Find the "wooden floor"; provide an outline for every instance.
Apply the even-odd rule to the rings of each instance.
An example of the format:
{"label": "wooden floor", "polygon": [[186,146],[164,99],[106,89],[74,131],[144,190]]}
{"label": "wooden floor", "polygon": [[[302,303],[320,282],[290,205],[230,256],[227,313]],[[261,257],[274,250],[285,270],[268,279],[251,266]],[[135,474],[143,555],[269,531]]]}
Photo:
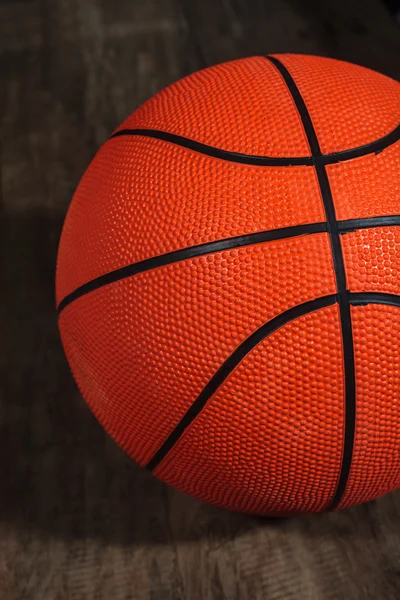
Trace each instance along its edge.
{"label": "wooden floor", "polygon": [[292,51],[329,55],[358,62],[400,79],[400,28],[377,0],[0,0],[0,102],[2,118],[1,167],[1,328],[0,477],[0,600],[79,600],[256,599],[392,600],[400,598],[400,492],[343,513],[279,521],[252,518],[215,509],[172,490],[129,461],[101,429],[84,404],[74,384],[60,345],[54,308],[54,267],[58,240],[63,219],[78,180],[99,145],[128,113],[166,84],[201,67],[245,55]]}

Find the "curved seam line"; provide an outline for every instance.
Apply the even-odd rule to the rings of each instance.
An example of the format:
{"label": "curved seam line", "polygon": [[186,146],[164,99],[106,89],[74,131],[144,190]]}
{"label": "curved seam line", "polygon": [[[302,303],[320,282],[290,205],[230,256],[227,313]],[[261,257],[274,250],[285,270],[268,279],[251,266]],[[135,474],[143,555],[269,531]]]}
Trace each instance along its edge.
{"label": "curved seam line", "polygon": [[386,216],[382,216],[365,218],[361,218],[338,221],[338,227],[339,233],[343,234],[353,232],[362,229],[366,229],[379,227],[400,226],[400,215],[388,215]]}
{"label": "curved seam line", "polygon": [[112,134],[108,139],[109,140],[122,136],[140,136],[157,139],[183,147],[208,156],[232,162],[257,166],[312,166],[316,164],[321,164],[328,165],[335,164],[371,154],[378,154],[395,143],[400,140],[400,124],[388,134],[379,139],[364,145],[354,148],[327,154],[320,153],[314,156],[298,157],[271,157],[259,155],[250,155],[227,150],[212,146],[175,134],[160,130],[148,129],[122,129]]}
{"label": "curved seam line", "polygon": [[370,304],[383,304],[395,306],[400,307],[400,295],[388,293],[378,292],[356,292],[349,294],[350,304],[357,306],[362,306]]}
{"label": "curved seam line", "polygon": [[307,235],[327,232],[327,226],[325,222],[318,222],[309,224],[292,226],[243,235],[189,247],[130,264],[95,278],[83,284],[62,299],[57,308],[58,315],[67,306],[80,297],[101,287],[151,269],[157,268],[192,258],[242,247]]}
{"label": "curved seam line", "polygon": [[233,162],[258,166],[297,166],[295,165],[305,166],[313,164],[313,157],[273,157],[258,155],[250,155],[227,150],[205,144],[185,137],[160,130],[146,129],[124,129],[118,131],[110,136],[108,140],[121,136],[140,136],[157,139],[190,149],[202,154],[228,161]]}
{"label": "curved seam line", "polygon": [[[214,375],[162,445],[148,462],[146,468],[151,471],[156,468],[169,452],[194,420],[206,406],[209,400],[224,383],[228,377],[259,343],[263,342],[267,337],[293,320],[337,303],[337,294],[332,294],[295,306],[280,314],[261,326],[240,344],[236,350],[229,356]],[[349,296],[351,305],[382,304],[389,304],[400,308],[400,296],[391,294],[369,292],[367,293],[351,293]]]}
{"label": "curved seam line", "polygon": [[[337,287],[343,355],[344,371],[344,436],[340,470],[338,474],[338,479],[334,493],[327,506],[332,510],[338,506],[345,492],[351,468],[354,444],[356,409],[356,392],[354,350],[349,297],[346,284],[346,274],[338,224],[333,197],[327,172],[324,163],[316,161],[315,167],[327,221]],[[294,79],[285,65],[272,55],[267,58],[277,69],[291,94],[302,122],[310,147],[312,155],[316,157],[321,156],[321,151],[317,135],[308,108]]]}
{"label": "curved seam line", "polygon": [[[138,273],[168,265],[179,261],[232,249],[283,239],[327,232],[327,225],[324,221],[305,225],[300,225],[254,233],[216,241],[179,250],[127,265],[86,282],[64,297],[60,302],[57,309],[58,315],[67,306],[75,300],[94,290],[117,281],[133,276]],[[344,234],[368,228],[400,225],[400,214],[391,216],[386,216],[338,221],[338,227],[340,234]],[[242,239],[244,243],[229,243]],[[172,256],[172,260],[161,260],[166,259]],[[221,244],[221,247],[213,247]],[[188,256],[182,256],[185,252]],[[260,236],[259,240],[254,238]],[[177,257],[179,252],[181,257]]]}
{"label": "curved seam line", "polygon": [[157,451],[149,461],[145,467],[152,472],[165,457],[193,421],[205,407],[208,401],[220,387],[234,370],[251,351],[267,337],[291,321],[310,313],[332,305],[337,302],[337,294],[330,294],[292,307],[265,323],[244,340],[230,355],[214,374],[184,415]]}

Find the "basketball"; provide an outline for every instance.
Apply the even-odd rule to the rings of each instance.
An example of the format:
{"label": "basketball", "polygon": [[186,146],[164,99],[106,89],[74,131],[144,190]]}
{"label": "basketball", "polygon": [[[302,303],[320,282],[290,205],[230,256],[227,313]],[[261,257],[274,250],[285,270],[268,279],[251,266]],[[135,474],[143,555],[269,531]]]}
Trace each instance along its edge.
{"label": "basketball", "polygon": [[332,59],[290,54],[246,58],[211,67],[184,78],[154,96],[126,119],[101,147],[81,179],[65,219],[58,252],[56,294],[59,328],[67,359],[83,397],[104,428],[129,456],[169,485],[206,502],[237,511],[262,515],[285,515],[341,509],[373,499],[400,487],[400,83],[369,69]]}

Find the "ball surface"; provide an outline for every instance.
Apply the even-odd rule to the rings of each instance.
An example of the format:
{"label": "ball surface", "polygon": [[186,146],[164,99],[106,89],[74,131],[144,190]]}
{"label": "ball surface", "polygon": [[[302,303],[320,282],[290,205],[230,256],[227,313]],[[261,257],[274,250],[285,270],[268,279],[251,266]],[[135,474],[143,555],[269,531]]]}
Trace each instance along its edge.
{"label": "ball surface", "polygon": [[78,186],[66,218],[59,247],[56,288],[60,332],[69,364],[84,398],[105,429],[130,456],[166,482],[198,498],[230,509],[259,514],[291,514],[347,507],[387,493],[400,485],[400,83],[365,68],[327,58],[293,55],[246,58],[205,69],[166,88],[133,113],[101,147]]}

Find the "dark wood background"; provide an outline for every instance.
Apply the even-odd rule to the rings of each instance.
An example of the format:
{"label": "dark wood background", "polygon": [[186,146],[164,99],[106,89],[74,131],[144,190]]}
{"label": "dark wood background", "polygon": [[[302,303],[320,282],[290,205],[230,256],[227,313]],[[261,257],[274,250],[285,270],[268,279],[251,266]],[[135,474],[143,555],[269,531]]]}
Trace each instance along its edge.
{"label": "dark wood background", "polygon": [[379,0],[0,0],[1,203],[1,288],[0,516],[0,600],[8,600],[249,599],[388,600],[400,598],[400,497],[399,492],[345,512],[279,521],[251,518],[210,507],[169,488],[129,461],[102,430],[87,409],[74,384],[60,345],[54,308],[54,270],[57,245],[63,219],[77,182],[99,145],[126,115],[163,86],[194,70],[240,56],[273,52],[307,52],[346,59],[377,69],[400,80],[400,28]]}

